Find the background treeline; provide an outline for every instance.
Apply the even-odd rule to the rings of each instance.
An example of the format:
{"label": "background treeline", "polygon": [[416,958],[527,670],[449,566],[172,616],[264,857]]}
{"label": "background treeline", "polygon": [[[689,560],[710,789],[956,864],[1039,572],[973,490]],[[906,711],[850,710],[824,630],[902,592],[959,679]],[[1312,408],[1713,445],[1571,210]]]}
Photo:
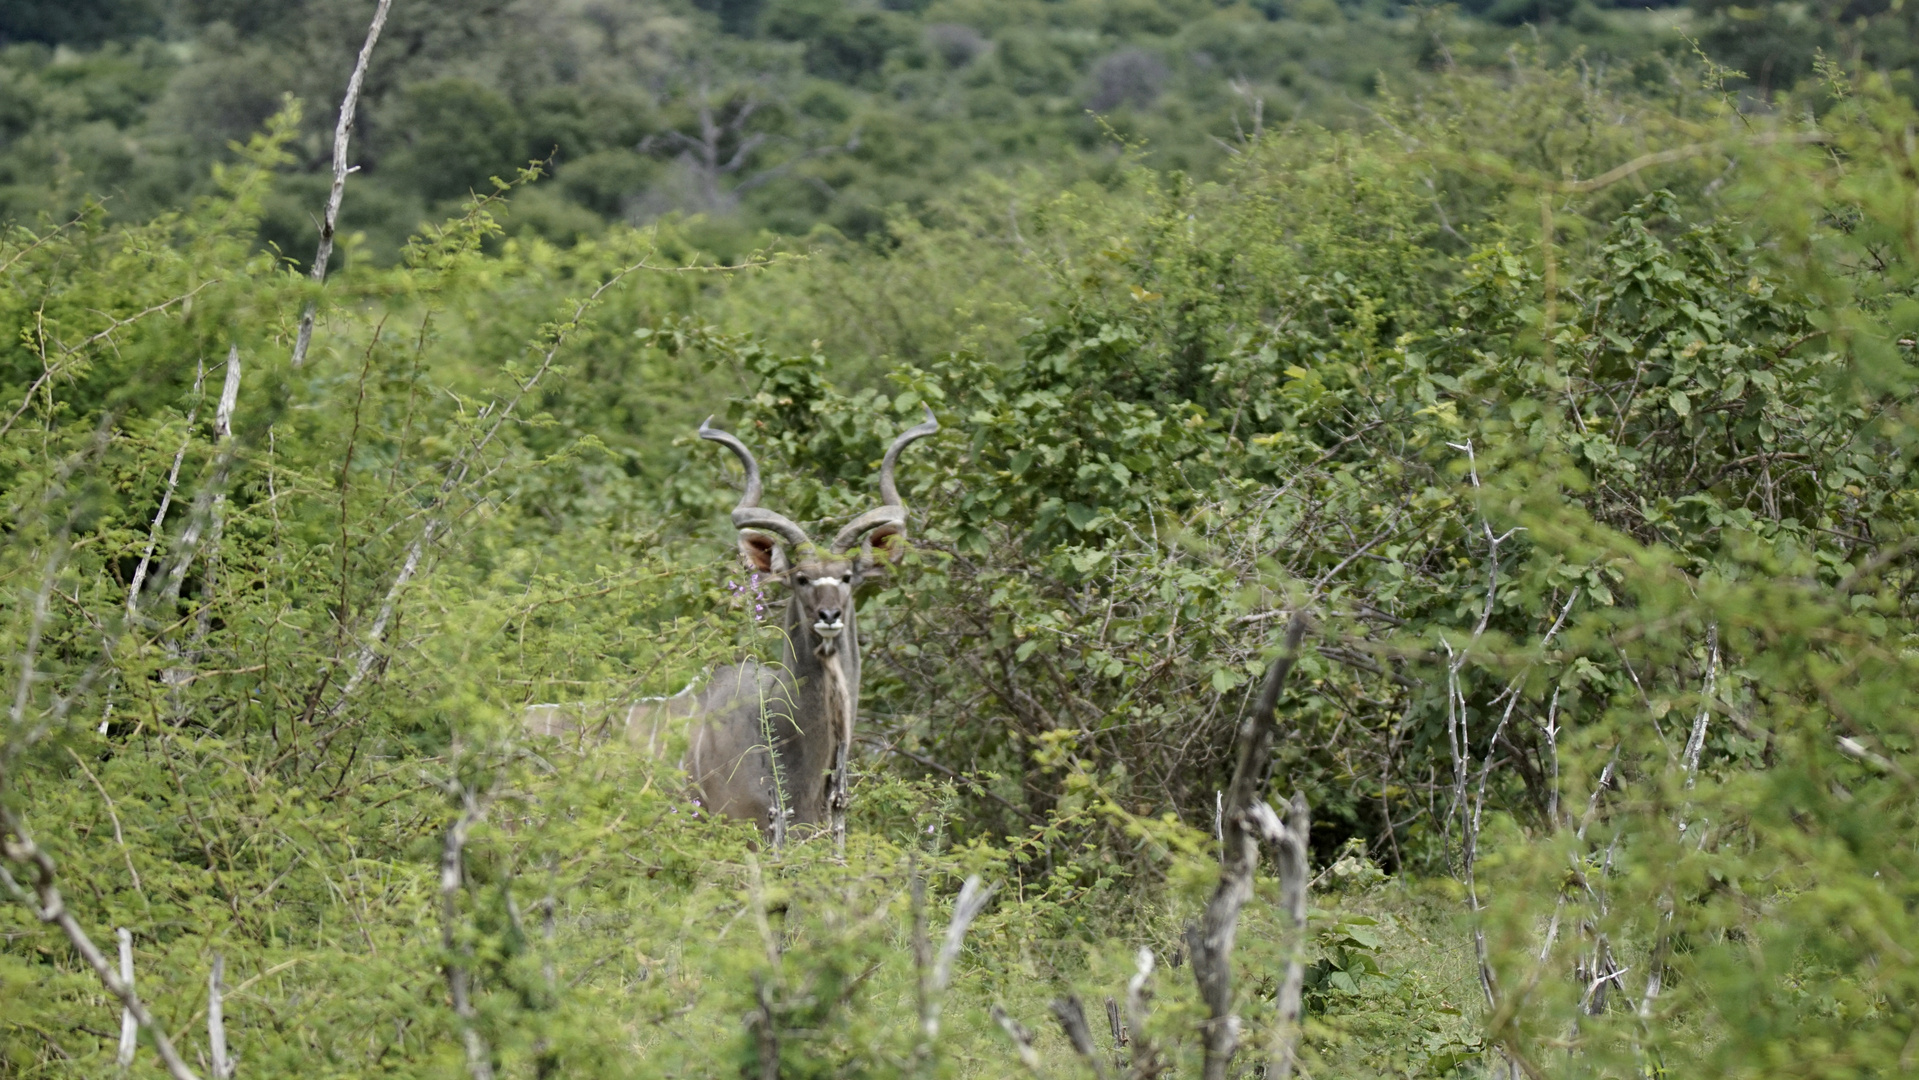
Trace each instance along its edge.
{"label": "background treeline", "polygon": [[[967,175],[1038,167],[1061,179],[1114,180],[1118,140],[1142,141],[1153,165],[1215,176],[1242,132],[1304,120],[1341,127],[1368,124],[1387,96],[1430,93],[1437,70],[1500,65],[1512,44],[1605,70],[1626,70],[1644,91],[1666,93],[1691,36],[1748,78],[1738,81],[1756,101],[1809,75],[1817,52],[1883,71],[1912,66],[1915,15],[1901,5],[1674,6],[1523,0],[1442,8],[1328,0],[1223,4],[1207,0],[954,0],[866,4],[827,0],[438,0],[399,5],[369,76],[354,157],[361,169],[344,227],[367,238],[355,255],[392,263],[408,234],[532,159],[550,160],[556,181],[517,200],[508,228],[565,243],[615,222],[643,223],[672,213],[707,215],[697,239],[733,254],[751,248],[758,229],[798,236],[823,225],[848,236],[877,236],[895,206],[917,213]],[[71,4],[18,1],[0,10],[0,217],[65,219],[87,194],[104,196],[110,217],[139,221],[206,190],[208,170],[294,94],[311,106],[261,223],[262,236],[294,260],[309,258],[312,211],[325,189],[333,116],[373,1],[87,0]]]}
{"label": "background treeline", "polygon": [[[1788,92],[1661,54],[1639,64],[1510,59],[1480,70],[1442,26],[1418,93],[1379,93],[1331,127],[1238,103],[1204,168],[1167,169],[1169,148],[1048,147],[1033,170],[953,170],[865,225],[779,242],[755,232],[757,191],[862,158],[813,154],[716,215],[548,233],[525,222],[568,206],[567,168],[429,197],[390,178],[454,151],[403,142],[348,180],[348,213],[418,200],[320,286],[270,244],[283,207],[318,212],[330,103],[363,27],[305,35],[240,23],[224,60],[255,56],[317,81],[304,113],[270,85],[240,144],[174,156],[179,186],[92,203],[84,171],[18,182],[40,199],[0,240],[0,589],[0,841],[0,1077],[96,1076],[116,1068],[119,1005],[73,943],[129,930],[137,989],[188,1070],[212,1074],[209,976],[218,955],[238,1076],[1059,1076],[1094,1069],[1048,1017],[1048,1000],[1078,994],[1107,1075],[1195,1075],[1203,1018],[1182,933],[1218,877],[1216,812],[1240,710],[1294,611],[1314,625],[1282,703],[1272,787],[1312,805],[1313,912],[1305,939],[1305,1068],[1317,1076],[1887,1076],[1911,1070],[1919,1005],[1914,703],[1919,183],[1909,82],[1836,53]],[[848,859],[808,842],[769,852],[685,800],[671,751],[527,737],[523,707],[558,700],[607,714],[773,645],[777,588],[742,573],[726,521],[738,473],[691,430],[713,410],[760,451],[772,505],[809,524],[865,505],[875,458],[925,402],[946,424],[901,466],[915,550],[859,607],[868,651]],[[492,55],[398,2],[365,135],[462,62],[518,125],[504,74],[540,50]],[[1235,954],[1248,1069],[1265,1053],[1291,935],[1262,876]],[[81,133],[138,157],[153,123],[197,124],[207,111],[138,106],[124,128],[98,119],[29,133],[57,165]],[[159,102],[200,62],[166,44],[105,45],[39,64],[160,65]],[[998,886],[944,984],[934,955],[962,879]],[[686,15],[704,41],[806,63],[806,48]],[[872,84],[793,74],[878,109],[908,69],[881,67]],[[65,83],[68,104],[125,85],[105,74]],[[319,316],[310,354],[291,359],[306,306]],[[482,114],[451,97],[441,135]],[[151,1027],[130,1069],[159,1075]],[[1108,44],[1081,13],[1057,33]]]}

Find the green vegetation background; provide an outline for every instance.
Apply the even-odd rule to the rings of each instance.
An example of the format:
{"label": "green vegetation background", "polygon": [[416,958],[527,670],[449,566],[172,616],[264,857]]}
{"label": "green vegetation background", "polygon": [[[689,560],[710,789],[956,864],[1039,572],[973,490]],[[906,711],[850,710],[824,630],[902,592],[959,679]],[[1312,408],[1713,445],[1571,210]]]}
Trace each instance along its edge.
{"label": "green vegetation background", "polygon": [[[203,1076],[208,968],[222,955],[240,1076],[476,1075],[469,1035],[502,1076],[658,1076],[794,1076],[1004,1076],[1025,1068],[990,1006],[1035,1030],[1041,1075],[1085,1070],[1046,1014],[1055,995],[1124,1000],[1142,946],[1155,957],[1126,1068],[1196,1069],[1198,1005],[1180,938],[1216,876],[1212,815],[1243,701],[1295,606],[1317,622],[1282,711],[1273,787],[1312,803],[1316,878],[1305,1043],[1310,1075],[1893,1076],[1919,1059],[1915,854],[1914,383],[1919,177],[1905,7],[1627,10],[1500,4],[1478,12],[1363,7],[939,3],[917,10],[777,0],[761,7],[397,2],[374,66],[346,202],[347,252],[323,288],[306,279],[337,99],[371,3],[0,5],[7,343],[0,355],[5,689],[0,808],[56,862],[63,898],[97,943],[133,931],[138,987]],[[869,646],[852,850],[765,852],[685,799],[669,751],[529,738],[523,707],[560,700],[599,716],[770,647],[777,586],[744,575],[723,525],[736,477],[690,429],[714,410],[762,452],[773,504],[800,521],[846,516],[869,500],[874,459],[929,403],[946,425],[902,465],[916,552],[860,603]],[[0,928],[0,1077],[93,1076],[114,1070],[118,1008],[38,908],[30,863],[12,856]],[[1286,938],[1263,878],[1236,956],[1249,1069],[1263,1055]],[[935,1035],[915,942],[970,873],[1000,889],[969,937]],[[305,365],[288,358],[306,304],[320,327]],[[455,873],[442,874],[449,836],[471,827]]]}

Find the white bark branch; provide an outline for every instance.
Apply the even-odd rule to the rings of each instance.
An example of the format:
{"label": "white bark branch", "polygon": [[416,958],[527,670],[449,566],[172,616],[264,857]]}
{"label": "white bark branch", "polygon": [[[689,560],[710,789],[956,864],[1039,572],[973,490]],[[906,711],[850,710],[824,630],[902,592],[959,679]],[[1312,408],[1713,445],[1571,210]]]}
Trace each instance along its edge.
{"label": "white bark branch", "polygon": [[[347,175],[352,171],[347,164],[350,134],[357,111],[359,97],[371,56],[386,21],[393,0],[378,0],[374,16],[350,77],[338,116],[333,143],[333,179],[320,229],[320,238],[310,276],[315,283],[324,282],[334,243]],[[304,309],[292,357],[292,364],[296,369],[304,363],[310,344],[318,300],[310,300]]]}
{"label": "white bark branch", "polygon": [[1297,792],[1291,801],[1287,820],[1282,823],[1270,805],[1262,801],[1258,806],[1264,828],[1278,854],[1282,912],[1287,930],[1287,958],[1276,1000],[1277,1025],[1271,1074],[1279,1080],[1289,1080],[1297,1066],[1297,1048],[1301,1029],[1305,944],[1308,911],[1310,810],[1303,794]]}
{"label": "white bark branch", "polygon": [[990,1008],[990,1015],[1014,1043],[1017,1054],[1023,1066],[1036,1077],[1043,1075],[1040,1069],[1040,1059],[1033,1045],[1033,1033],[1004,1011],[1002,1007],[996,1004]]}
{"label": "white bark branch", "polygon": [[[139,1022],[130,1009],[123,1007],[121,1032],[116,1061],[123,1070],[133,1063],[137,1043]],[[131,932],[126,927],[118,927],[116,931],[119,952],[120,976],[128,991],[132,992],[135,986],[133,949]]]}
{"label": "white bark branch", "polygon": [[212,1058],[212,1080],[231,1080],[234,1070],[234,1063],[229,1054],[224,1021],[223,1003],[225,962],[222,954],[214,953],[209,979],[209,994],[207,1014],[209,1041]]}

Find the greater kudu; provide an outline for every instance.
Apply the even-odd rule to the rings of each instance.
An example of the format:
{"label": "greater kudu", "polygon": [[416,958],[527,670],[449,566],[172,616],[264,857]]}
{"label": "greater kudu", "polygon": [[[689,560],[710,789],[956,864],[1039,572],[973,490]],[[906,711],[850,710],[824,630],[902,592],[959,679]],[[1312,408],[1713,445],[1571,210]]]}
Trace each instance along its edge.
{"label": "greater kudu", "polygon": [[755,571],[783,583],[790,593],[782,624],[785,642],[778,665],[753,661],[720,670],[698,698],[687,761],[688,773],[709,811],[759,822],[777,846],[792,826],[829,825],[837,850],[843,851],[848,800],[847,762],[859,698],[861,654],[854,608],[854,591],[905,543],[906,512],[893,478],[897,460],[907,445],[940,429],[929,407],[924,422],[899,434],[882,458],[879,477],[881,504],[851,519],[822,550],[791,519],[759,505],[762,489],[759,467],[751,451],[736,437],[703,422],[698,435],[726,446],[739,458],[745,473],[743,496],[731,514],[743,556]]}

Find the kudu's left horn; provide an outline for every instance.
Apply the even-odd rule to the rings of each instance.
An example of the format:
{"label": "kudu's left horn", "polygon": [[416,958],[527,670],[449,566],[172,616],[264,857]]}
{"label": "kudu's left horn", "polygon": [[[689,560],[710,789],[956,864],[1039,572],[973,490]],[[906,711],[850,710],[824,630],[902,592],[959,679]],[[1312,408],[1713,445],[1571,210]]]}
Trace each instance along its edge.
{"label": "kudu's left horn", "polygon": [[925,421],[901,433],[893,442],[883,457],[879,479],[881,505],[862,513],[841,529],[832,542],[832,551],[837,554],[849,550],[875,529],[890,525],[903,532],[907,513],[896,488],[895,469],[899,456],[908,445],[941,429],[929,405],[925,409]]}

